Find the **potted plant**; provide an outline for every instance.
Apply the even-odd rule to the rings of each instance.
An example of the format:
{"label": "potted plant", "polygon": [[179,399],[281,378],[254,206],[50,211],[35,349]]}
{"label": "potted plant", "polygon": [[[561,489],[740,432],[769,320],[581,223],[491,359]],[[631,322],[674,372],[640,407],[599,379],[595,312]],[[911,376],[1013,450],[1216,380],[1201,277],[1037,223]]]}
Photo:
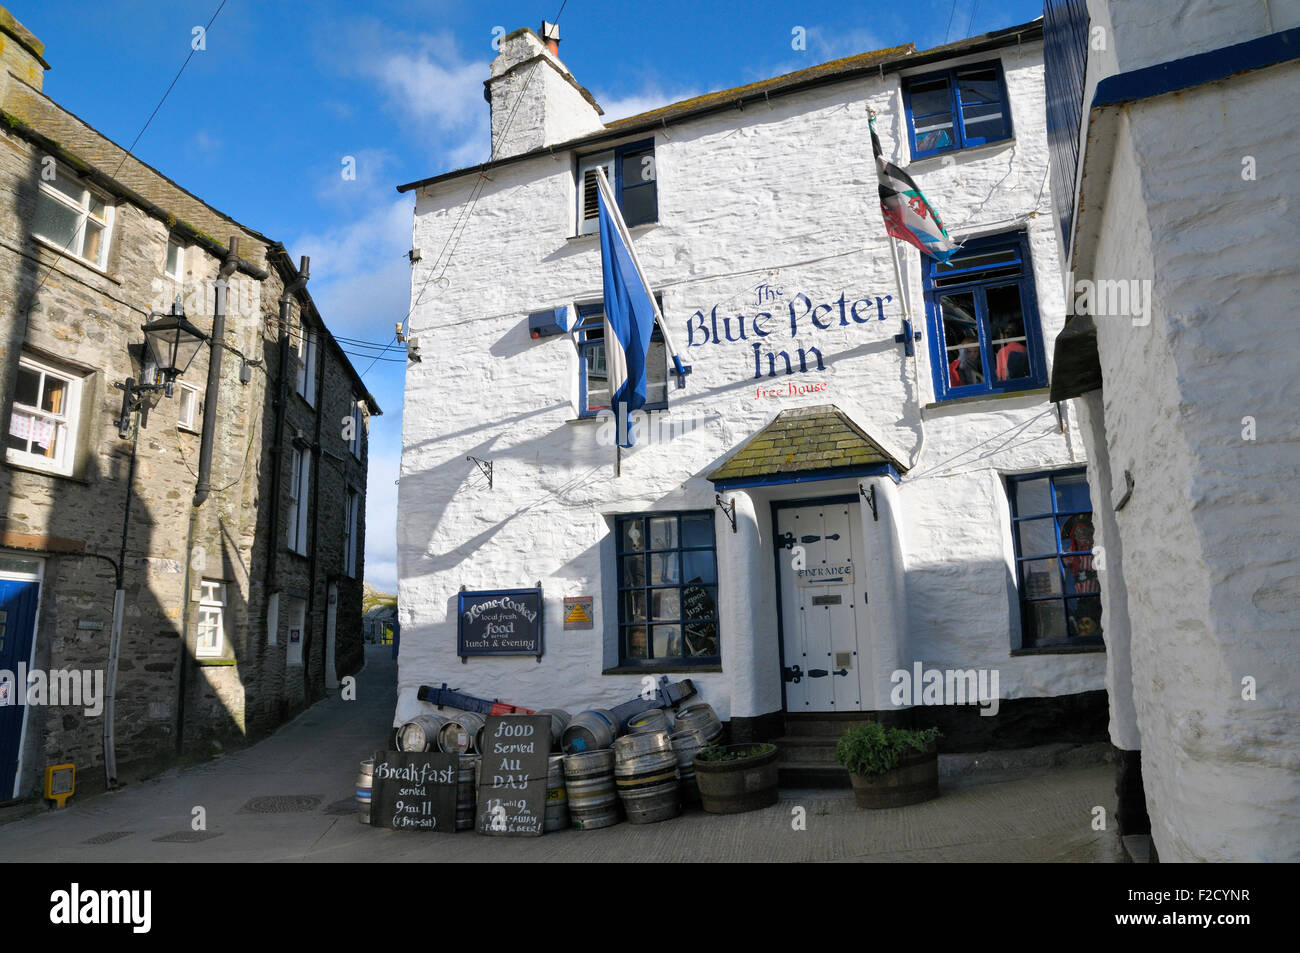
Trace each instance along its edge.
{"label": "potted plant", "polygon": [[693,762],[702,808],[708,813],[725,814],[746,812],[775,804],[778,799],[778,748],[769,742],[723,746],[711,745],[697,751]]}
{"label": "potted plant", "polygon": [[874,722],[864,722],[848,728],[836,744],[836,761],[849,769],[857,805],[862,808],[874,809],[898,807],[922,802],[938,797],[937,743],[940,733],[938,727],[916,730],[886,727]]}

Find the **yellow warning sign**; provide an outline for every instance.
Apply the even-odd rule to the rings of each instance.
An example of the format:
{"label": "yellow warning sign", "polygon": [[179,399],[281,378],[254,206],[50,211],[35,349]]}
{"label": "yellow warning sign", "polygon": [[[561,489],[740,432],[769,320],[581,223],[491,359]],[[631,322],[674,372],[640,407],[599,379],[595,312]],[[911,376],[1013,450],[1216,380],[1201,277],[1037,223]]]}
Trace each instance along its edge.
{"label": "yellow warning sign", "polygon": [[565,597],[564,602],[565,613],[564,618],[564,630],[589,629],[593,628],[593,611],[594,597]]}

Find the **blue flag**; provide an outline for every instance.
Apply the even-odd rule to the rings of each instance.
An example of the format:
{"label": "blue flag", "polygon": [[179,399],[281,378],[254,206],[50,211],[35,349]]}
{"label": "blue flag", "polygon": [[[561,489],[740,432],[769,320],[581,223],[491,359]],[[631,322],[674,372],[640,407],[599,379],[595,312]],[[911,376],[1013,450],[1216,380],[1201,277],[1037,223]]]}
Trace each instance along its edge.
{"label": "blue flag", "polygon": [[643,407],[647,397],[647,355],[656,318],[655,304],[633,259],[625,226],[617,206],[607,194],[608,186],[603,175],[598,175],[599,218],[605,314],[607,331],[605,345],[611,392],[611,402],[618,419],[618,445],[629,448],[634,442],[633,430],[626,422],[626,415]]}

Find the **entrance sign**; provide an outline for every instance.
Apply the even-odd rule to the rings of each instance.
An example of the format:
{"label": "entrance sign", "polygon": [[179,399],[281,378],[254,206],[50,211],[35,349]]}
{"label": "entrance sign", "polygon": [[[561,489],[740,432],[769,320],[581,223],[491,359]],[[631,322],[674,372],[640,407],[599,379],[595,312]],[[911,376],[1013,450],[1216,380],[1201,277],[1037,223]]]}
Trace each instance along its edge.
{"label": "entrance sign", "polygon": [[459,756],[444,753],[377,751],[374,755],[373,783],[370,818],[370,825],[401,830],[424,830],[455,833]]}
{"label": "entrance sign", "polygon": [[802,587],[829,585],[853,585],[853,568],[851,562],[845,561],[836,563],[794,570],[796,584]]}
{"label": "entrance sign", "polygon": [[551,739],[551,715],[501,715],[488,717],[485,723],[479,769],[476,829],[479,833],[510,836],[540,836],[543,832]]}
{"label": "entrance sign", "polygon": [[541,586],[537,588],[487,591],[460,591],[458,601],[458,655],[464,660],[468,655],[535,655],[540,662],[543,652],[542,620],[543,601]]}

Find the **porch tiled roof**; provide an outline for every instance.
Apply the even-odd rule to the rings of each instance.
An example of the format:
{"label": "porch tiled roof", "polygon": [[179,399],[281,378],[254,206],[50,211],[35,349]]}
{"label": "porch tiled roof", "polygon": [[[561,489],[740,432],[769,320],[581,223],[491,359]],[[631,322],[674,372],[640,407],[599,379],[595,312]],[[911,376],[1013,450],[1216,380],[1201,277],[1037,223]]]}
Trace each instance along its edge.
{"label": "porch tiled roof", "polygon": [[773,421],[748,440],[707,477],[712,482],[793,474],[813,474],[819,471],[888,464],[901,473],[907,469],[833,404],[783,410]]}

